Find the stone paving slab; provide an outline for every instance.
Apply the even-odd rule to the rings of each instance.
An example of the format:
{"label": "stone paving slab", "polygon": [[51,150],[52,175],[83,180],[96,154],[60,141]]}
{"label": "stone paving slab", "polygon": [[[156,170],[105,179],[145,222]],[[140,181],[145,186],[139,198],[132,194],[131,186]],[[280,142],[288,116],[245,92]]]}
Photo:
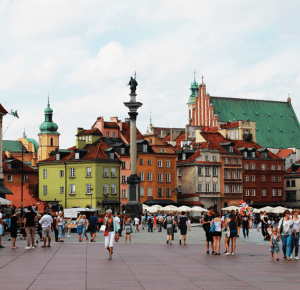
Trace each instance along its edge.
{"label": "stone paving slab", "polygon": [[205,245],[193,245],[181,246],[177,244],[172,245],[160,244],[123,244],[125,243],[115,244],[113,260],[109,261],[107,251],[102,243],[53,243],[51,248],[43,249],[39,247],[33,250],[26,250],[22,248],[11,250],[9,242],[4,242],[5,249],[0,249],[0,289],[11,290],[27,289],[31,290],[67,289],[129,289],[133,290],[144,289],[148,290],[161,289],[202,289],[206,290],[223,289],[299,289],[300,275],[300,263],[294,260],[289,262],[282,259],[282,253],[280,257],[280,262],[270,260],[269,245],[245,244],[237,245],[236,256],[218,256],[206,255]]}

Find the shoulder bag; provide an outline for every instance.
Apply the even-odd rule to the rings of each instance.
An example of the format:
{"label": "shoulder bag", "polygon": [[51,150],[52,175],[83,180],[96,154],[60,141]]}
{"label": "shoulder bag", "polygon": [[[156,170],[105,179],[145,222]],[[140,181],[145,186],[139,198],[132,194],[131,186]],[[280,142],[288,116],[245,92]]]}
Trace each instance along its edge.
{"label": "shoulder bag", "polygon": [[104,236],[108,236],[110,227],[112,222],[113,222],[113,217],[109,225],[105,231]]}
{"label": "shoulder bag", "polygon": [[214,220],[213,218],[213,223],[211,227],[210,228],[209,233],[214,233],[215,231],[215,227]]}

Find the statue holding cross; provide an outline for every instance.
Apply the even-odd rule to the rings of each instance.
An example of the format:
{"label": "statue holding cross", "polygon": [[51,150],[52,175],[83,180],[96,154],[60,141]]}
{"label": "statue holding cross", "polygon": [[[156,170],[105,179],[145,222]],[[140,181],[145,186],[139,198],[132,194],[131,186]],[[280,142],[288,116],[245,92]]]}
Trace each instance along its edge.
{"label": "statue holding cross", "polygon": [[133,78],[131,77],[129,82],[130,83],[126,84],[130,86],[131,94],[134,95],[136,94],[136,88],[138,85],[137,81],[136,80],[136,71],[135,73],[135,78]]}

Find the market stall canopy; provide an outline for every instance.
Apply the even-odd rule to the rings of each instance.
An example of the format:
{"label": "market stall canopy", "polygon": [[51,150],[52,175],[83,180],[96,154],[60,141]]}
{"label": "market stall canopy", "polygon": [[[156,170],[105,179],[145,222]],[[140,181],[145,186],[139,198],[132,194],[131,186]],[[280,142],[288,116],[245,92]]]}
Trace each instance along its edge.
{"label": "market stall canopy", "polygon": [[233,210],[239,210],[239,207],[233,205],[228,207],[222,208],[222,210],[230,211]]}
{"label": "market stall canopy", "polygon": [[273,213],[277,213],[275,214],[284,213],[285,210],[287,210],[289,209],[281,206],[279,206],[275,208],[270,212]]}
{"label": "market stall canopy", "polygon": [[172,205],[168,205],[168,206],[162,208],[162,210],[167,211],[175,211],[179,209],[177,207]]}
{"label": "market stall canopy", "polygon": [[157,205],[153,205],[153,206],[146,208],[148,212],[153,213],[157,212],[158,211],[163,209],[161,206]]}
{"label": "market stall canopy", "polygon": [[12,202],[6,199],[0,197],[0,205],[10,205]]}
{"label": "market stall canopy", "polygon": [[197,206],[196,206],[192,208],[192,212],[208,212],[208,210],[204,208]]}
{"label": "market stall canopy", "polygon": [[193,209],[187,206],[180,206],[178,209],[178,211],[183,212],[181,211],[187,212],[191,212],[192,210]]}
{"label": "market stall canopy", "polygon": [[268,206],[261,208],[260,211],[269,213],[275,208]]}
{"label": "market stall canopy", "polygon": [[143,210],[150,208],[149,207],[149,206],[145,204],[141,205],[143,206]]}
{"label": "market stall canopy", "polygon": [[259,209],[255,208],[254,210],[253,208],[253,213],[260,213],[261,211],[261,209]]}

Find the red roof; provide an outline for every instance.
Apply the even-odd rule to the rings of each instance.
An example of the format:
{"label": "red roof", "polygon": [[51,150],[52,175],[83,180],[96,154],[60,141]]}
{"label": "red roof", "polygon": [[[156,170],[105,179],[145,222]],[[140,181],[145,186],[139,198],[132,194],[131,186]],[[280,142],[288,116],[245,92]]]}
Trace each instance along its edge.
{"label": "red roof", "polygon": [[104,128],[110,128],[119,129],[119,125],[118,127],[117,123],[113,122],[104,122]]}
{"label": "red roof", "polygon": [[175,149],[179,149],[181,147],[181,143],[182,141],[186,141],[185,137],[185,133],[180,134],[174,141],[176,142],[176,144]]}
{"label": "red roof", "polygon": [[[122,125],[122,129],[121,133],[127,142],[130,143],[130,125],[128,123],[124,122]],[[136,130],[136,135],[137,133],[136,139],[139,140],[144,140],[143,136],[137,128]]]}
{"label": "red roof", "polygon": [[169,135],[165,137],[164,140],[167,141],[171,141],[171,135]]}
{"label": "red roof", "polygon": [[[4,173],[21,173],[22,171],[22,161],[21,161],[17,159],[11,155],[10,158],[8,158],[4,151],[2,155],[3,161],[3,169]],[[33,173],[37,173],[38,171],[39,170],[35,169],[23,162],[23,171],[24,173],[28,173],[32,172]],[[14,161],[10,163],[12,163],[16,164],[16,163],[20,165],[20,168],[16,169],[17,168],[8,168],[7,163],[3,160],[5,160],[8,159],[12,160]]]}
{"label": "red roof", "polygon": [[225,124],[221,124],[220,127],[222,129],[235,128],[239,127],[239,122],[228,122]]}
{"label": "red roof", "polygon": [[8,113],[2,105],[1,103],[0,105],[0,113],[7,114]]}
{"label": "red roof", "polygon": [[84,135],[102,135],[99,129],[97,128],[91,128],[93,129],[85,130],[77,134],[77,136]]}
{"label": "red roof", "polygon": [[295,153],[292,149],[283,149],[278,153],[277,154],[278,156],[286,158],[290,156],[288,155]]}

